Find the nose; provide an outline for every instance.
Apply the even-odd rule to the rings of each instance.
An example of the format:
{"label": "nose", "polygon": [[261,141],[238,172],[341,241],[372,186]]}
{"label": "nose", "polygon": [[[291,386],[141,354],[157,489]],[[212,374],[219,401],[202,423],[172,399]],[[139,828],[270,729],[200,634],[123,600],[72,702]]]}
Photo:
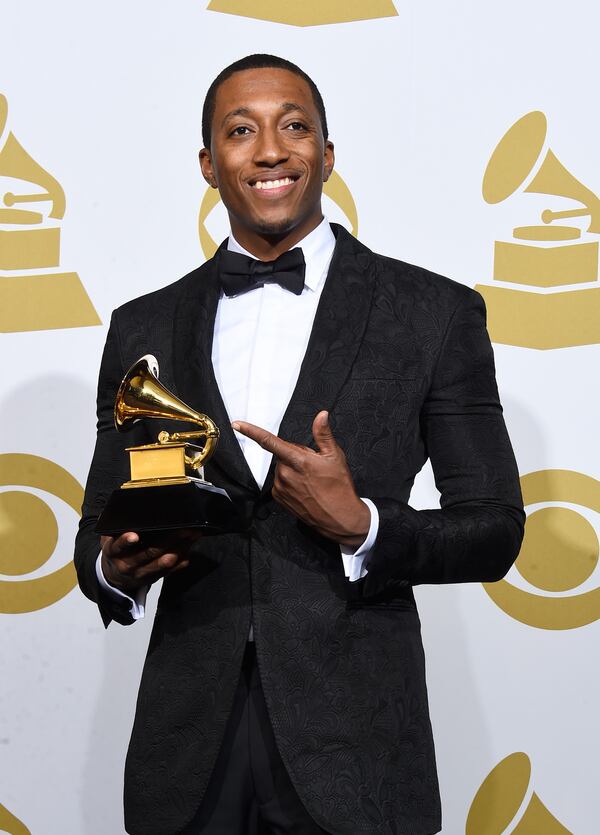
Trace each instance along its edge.
{"label": "nose", "polygon": [[280,131],[276,128],[266,127],[259,132],[254,148],[254,164],[270,167],[274,167],[281,163],[286,161],[289,157],[289,153]]}

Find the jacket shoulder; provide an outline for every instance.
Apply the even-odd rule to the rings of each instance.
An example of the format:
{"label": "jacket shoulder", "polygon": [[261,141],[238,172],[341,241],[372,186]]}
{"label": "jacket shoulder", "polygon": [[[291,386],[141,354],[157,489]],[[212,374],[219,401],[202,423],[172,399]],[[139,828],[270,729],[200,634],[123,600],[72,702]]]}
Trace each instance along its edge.
{"label": "jacket shoulder", "polygon": [[210,272],[209,266],[212,261],[207,261],[199,267],[194,269],[181,278],[166,286],[137,297],[126,302],[115,309],[113,315],[120,320],[151,315],[155,312],[164,311],[174,308],[181,298],[193,291],[194,286],[207,279]]}
{"label": "jacket shoulder", "polygon": [[483,298],[476,290],[462,283],[419,266],[384,256],[377,256],[382,262],[380,281],[388,292],[392,287],[396,294],[399,290],[404,298],[410,298],[417,306],[426,308],[432,312],[436,311],[438,315],[450,321],[458,311],[476,310],[486,320],[486,306]]}
{"label": "jacket shoulder", "polygon": [[408,262],[374,252],[358,239],[352,237],[348,231],[342,228],[338,233],[338,238],[352,253],[354,257],[366,264],[367,258],[371,263],[371,267],[376,276],[377,283],[383,292],[401,293],[417,301],[421,300],[449,307],[453,309],[462,304],[470,304],[483,305],[483,299],[479,293],[467,285]]}

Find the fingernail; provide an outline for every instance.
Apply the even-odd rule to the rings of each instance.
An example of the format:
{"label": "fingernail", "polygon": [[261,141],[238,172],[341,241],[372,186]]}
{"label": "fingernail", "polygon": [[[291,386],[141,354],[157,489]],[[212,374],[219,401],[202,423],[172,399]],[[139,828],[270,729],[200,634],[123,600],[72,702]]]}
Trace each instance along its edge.
{"label": "fingernail", "polygon": [[240,424],[237,422],[232,422],[231,426],[236,431],[240,429]]}

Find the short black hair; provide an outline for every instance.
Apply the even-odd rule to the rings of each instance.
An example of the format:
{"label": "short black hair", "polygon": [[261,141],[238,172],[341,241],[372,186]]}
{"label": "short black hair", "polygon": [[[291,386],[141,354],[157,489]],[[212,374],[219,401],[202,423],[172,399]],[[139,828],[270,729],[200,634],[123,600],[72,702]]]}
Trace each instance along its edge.
{"label": "short black hair", "polygon": [[274,68],[287,70],[299,76],[306,81],[311,91],[313,100],[319,114],[324,140],[328,139],[328,131],[325,107],[321,94],[313,80],[300,68],[292,62],[274,55],[264,54],[252,54],[240,59],[223,69],[210,85],[204,101],[202,117],[202,138],[205,147],[210,149],[212,126],[212,122],[214,115],[217,92],[222,83],[235,73],[252,69]]}

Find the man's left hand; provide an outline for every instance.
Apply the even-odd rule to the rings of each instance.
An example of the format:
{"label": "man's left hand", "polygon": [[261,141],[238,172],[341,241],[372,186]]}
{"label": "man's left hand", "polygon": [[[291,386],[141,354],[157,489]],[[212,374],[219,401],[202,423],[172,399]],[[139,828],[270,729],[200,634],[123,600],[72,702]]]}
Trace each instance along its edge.
{"label": "man's left hand", "polygon": [[232,423],[234,429],[256,442],[264,449],[272,453],[277,460],[272,495],[278,502],[303,522],[313,527],[321,534],[343,545],[356,550],[365,540],[369,531],[371,515],[368,507],[357,495],[344,452],[337,443],[330,428],[327,411],[320,411],[313,421],[312,431],[318,450],[288,442],[266,430],[244,421],[236,421]]}

